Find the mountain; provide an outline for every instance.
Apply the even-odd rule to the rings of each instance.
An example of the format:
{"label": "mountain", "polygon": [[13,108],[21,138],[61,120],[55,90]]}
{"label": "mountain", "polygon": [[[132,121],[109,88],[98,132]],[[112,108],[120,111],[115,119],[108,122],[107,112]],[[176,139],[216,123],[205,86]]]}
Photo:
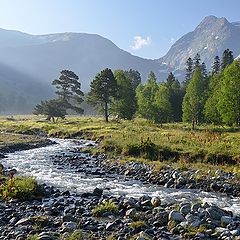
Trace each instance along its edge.
{"label": "mountain", "polygon": [[195,29],[195,30],[186,34],[177,41],[170,49],[165,56],[157,60],[161,63],[164,63],[168,66],[173,68],[177,70],[184,70],[186,61],[189,57],[193,58],[198,52],[200,54],[202,62],[203,60],[207,66],[210,67],[213,60],[216,55],[221,57],[224,50],[228,48],[233,51],[235,57],[240,54],[240,22],[229,23],[226,18],[218,18],[214,16],[207,16]]}
{"label": "mountain", "polygon": [[[144,79],[151,70],[158,73],[159,65],[156,61],[141,58],[133,55],[119,48],[109,40],[98,35],[81,33],[64,33],[36,36],[13,31],[0,30],[0,52],[0,62],[4,62],[7,66],[14,68],[19,71],[26,73],[42,82],[46,82],[50,84],[52,80],[58,77],[61,70],[65,69],[69,69],[75,72],[79,76],[82,83],[83,90],[88,91],[90,82],[99,71],[107,67],[113,69],[123,69],[127,70],[131,68],[140,71]],[[17,42],[13,42],[15,38]]]}

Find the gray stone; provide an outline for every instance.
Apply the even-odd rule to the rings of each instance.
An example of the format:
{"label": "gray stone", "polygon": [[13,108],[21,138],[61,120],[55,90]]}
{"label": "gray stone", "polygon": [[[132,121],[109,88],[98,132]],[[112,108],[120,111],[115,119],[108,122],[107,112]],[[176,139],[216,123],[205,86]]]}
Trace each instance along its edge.
{"label": "gray stone", "polygon": [[135,216],[137,212],[136,209],[132,208],[128,210],[127,209],[125,216],[130,217],[130,218]]}
{"label": "gray stone", "polygon": [[76,222],[64,222],[61,227],[65,230],[74,230],[76,228],[77,224]]}
{"label": "gray stone", "polygon": [[232,222],[233,222],[233,218],[228,216],[222,216],[221,219],[221,223],[223,227],[225,227]]}
{"label": "gray stone", "polygon": [[185,220],[184,216],[179,212],[174,210],[170,212],[169,215],[169,220],[173,220],[179,222],[181,222]]}
{"label": "gray stone", "polygon": [[191,210],[191,206],[189,205],[185,205],[180,208],[180,213],[184,215],[187,215]]}
{"label": "gray stone", "polygon": [[206,210],[208,213],[210,218],[214,220],[218,220],[220,221],[222,217],[228,215],[225,211],[216,206],[212,206],[212,207],[206,209]]}

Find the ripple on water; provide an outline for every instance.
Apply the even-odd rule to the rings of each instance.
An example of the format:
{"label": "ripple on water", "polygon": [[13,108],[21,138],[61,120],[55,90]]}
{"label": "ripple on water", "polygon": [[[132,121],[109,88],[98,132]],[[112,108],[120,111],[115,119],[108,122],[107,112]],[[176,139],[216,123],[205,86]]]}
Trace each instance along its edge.
{"label": "ripple on water", "polygon": [[[96,142],[85,140],[79,140],[81,141],[72,140],[52,139],[59,144],[56,144],[40,148],[23,151],[20,151],[8,154],[6,159],[2,159],[3,165],[9,168],[16,168],[20,175],[33,176],[40,182],[55,186],[61,189],[68,189],[71,191],[79,193],[91,191],[96,187],[99,187],[105,189],[105,193],[108,193],[117,196],[121,195],[129,197],[139,197],[143,195],[160,196],[166,203],[175,202],[190,201],[199,199],[204,202],[214,203],[219,206],[232,211],[236,214],[240,214],[240,199],[228,197],[222,194],[214,193],[209,193],[196,190],[182,189],[172,189],[148,184],[144,184],[136,180],[125,180],[122,176],[114,175],[115,178],[97,177],[82,173],[76,173],[68,164],[62,168],[59,168],[53,164],[52,157],[56,155],[70,154],[74,155],[73,150],[77,148],[89,145],[94,145]],[[87,154],[80,153],[83,157],[87,157]]]}

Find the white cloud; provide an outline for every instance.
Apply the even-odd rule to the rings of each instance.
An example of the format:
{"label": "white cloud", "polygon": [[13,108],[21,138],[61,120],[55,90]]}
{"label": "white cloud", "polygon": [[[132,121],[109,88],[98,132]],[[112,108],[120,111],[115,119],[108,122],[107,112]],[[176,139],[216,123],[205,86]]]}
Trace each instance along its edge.
{"label": "white cloud", "polygon": [[147,46],[151,44],[151,38],[149,36],[145,38],[141,36],[135,36],[134,39],[134,45],[129,47],[132,47],[130,48],[134,50],[138,50],[144,47],[145,46]]}
{"label": "white cloud", "polygon": [[170,42],[172,45],[175,41],[175,38],[172,37],[170,40]]}

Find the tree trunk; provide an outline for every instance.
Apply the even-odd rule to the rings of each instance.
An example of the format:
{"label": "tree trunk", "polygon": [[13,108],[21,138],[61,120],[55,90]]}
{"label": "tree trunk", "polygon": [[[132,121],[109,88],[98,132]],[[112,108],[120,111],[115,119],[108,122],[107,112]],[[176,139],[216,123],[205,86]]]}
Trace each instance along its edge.
{"label": "tree trunk", "polygon": [[105,114],[105,121],[108,122],[108,105],[106,101],[105,103],[105,110],[104,108]]}
{"label": "tree trunk", "polygon": [[195,130],[195,120],[192,120],[192,130]]}

